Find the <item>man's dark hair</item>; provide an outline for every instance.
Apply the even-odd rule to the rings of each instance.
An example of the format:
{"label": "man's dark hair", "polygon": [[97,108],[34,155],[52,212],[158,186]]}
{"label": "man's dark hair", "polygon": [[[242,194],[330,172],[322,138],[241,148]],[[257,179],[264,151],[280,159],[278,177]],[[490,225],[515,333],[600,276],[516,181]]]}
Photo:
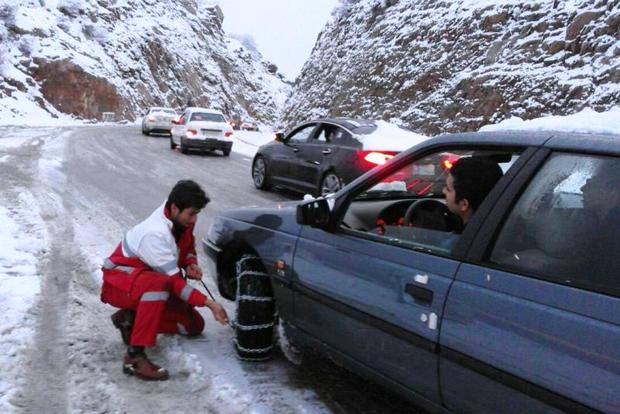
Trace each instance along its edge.
{"label": "man's dark hair", "polygon": [[498,164],[490,159],[485,157],[473,157],[459,158],[449,171],[454,179],[455,201],[457,202],[463,199],[467,199],[473,211],[477,210],[484,199],[503,175],[502,171]]}
{"label": "man's dark hair", "polygon": [[187,208],[192,207],[198,209],[202,209],[210,200],[208,196],[202,188],[195,182],[191,180],[179,180],[172,189],[169,195],[166,203],[166,207],[169,208],[173,202],[181,211]]}

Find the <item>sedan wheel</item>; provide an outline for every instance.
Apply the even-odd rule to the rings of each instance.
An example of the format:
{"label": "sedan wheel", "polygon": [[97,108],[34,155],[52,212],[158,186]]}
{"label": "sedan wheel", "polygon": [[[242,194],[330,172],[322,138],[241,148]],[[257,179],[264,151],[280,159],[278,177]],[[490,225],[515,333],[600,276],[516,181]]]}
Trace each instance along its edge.
{"label": "sedan wheel", "polygon": [[267,172],[267,165],[263,157],[259,156],[254,162],[252,170],[252,176],[254,184],[256,188],[266,190],[270,188],[269,180]]}
{"label": "sedan wheel", "polygon": [[324,196],[331,193],[335,193],[343,187],[343,182],[337,174],[333,172],[328,172],[323,178],[321,182],[320,191],[320,196]]}
{"label": "sedan wheel", "polygon": [[175,150],[177,146],[174,142],[172,137],[170,137],[170,148],[171,150]]}

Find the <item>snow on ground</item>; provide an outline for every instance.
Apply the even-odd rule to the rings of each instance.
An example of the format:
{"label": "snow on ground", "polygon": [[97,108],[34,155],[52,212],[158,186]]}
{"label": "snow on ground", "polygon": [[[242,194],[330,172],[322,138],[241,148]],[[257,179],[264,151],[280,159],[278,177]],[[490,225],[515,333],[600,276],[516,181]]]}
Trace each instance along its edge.
{"label": "snow on ground", "polygon": [[233,144],[232,151],[239,153],[253,159],[258,147],[274,140],[274,132],[237,131],[234,131],[233,138]]}
{"label": "snow on ground", "polygon": [[488,125],[481,128],[481,131],[520,130],[552,130],[570,132],[612,134],[620,134],[620,105],[606,112],[600,113],[588,108],[585,109],[578,113],[567,116],[552,116],[528,120],[523,120],[517,117],[510,118],[497,124]]}
{"label": "snow on ground", "polygon": [[13,381],[20,367],[20,354],[18,350],[29,344],[33,333],[34,317],[28,313],[33,305],[40,290],[40,275],[37,270],[38,258],[46,252],[47,244],[45,226],[36,209],[36,204],[31,195],[26,189],[19,190],[17,199],[4,200],[5,192],[3,188],[0,212],[0,312],[0,364],[2,371],[0,378],[0,412],[9,412],[11,407],[10,400],[14,393],[16,385]]}

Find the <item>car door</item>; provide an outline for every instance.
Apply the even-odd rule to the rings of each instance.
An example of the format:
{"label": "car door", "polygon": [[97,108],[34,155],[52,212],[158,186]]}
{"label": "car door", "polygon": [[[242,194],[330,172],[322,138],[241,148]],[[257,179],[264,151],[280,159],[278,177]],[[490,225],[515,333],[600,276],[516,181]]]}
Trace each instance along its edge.
{"label": "car door", "polygon": [[295,128],[289,135],[284,138],[282,145],[278,145],[277,148],[271,156],[270,163],[271,173],[275,180],[285,185],[297,188],[299,184],[298,174],[297,170],[301,163],[299,156],[300,147],[304,145],[313,134],[317,125],[316,123],[308,123]]}
{"label": "car door", "polygon": [[307,143],[299,146],[298,156],[300,163],[296,175],[298,179],[314,189],[318,189],[323,173],[333,166],[334,162],[337,157],[338,148],[335,144],[332,138],[338,129],[338,127],[334,125],[323,122],[309,138]]}
{"label": "car door", "polygon": [[[445,404],[451,410],[464,413],[605,412],[620,412],[620,291],[618,272],[620,265],[620,180],[616,172],[620,170],[620,161],[617,157],[556,151],[547,156],[548,150],[543,149],[533,158],[483,224],[466,263],[459,270],[447,300],[441,331],[441,390]],[[594,196],[587,188],[593,179],[603,180]]]}
{"label": "car door", "polygon": [[[450,242],[454,236],[450,229],[416,228],[403,224],[402,219],[416,197],[414,190],[408,191],[407,183],[424,180],[431,190],[427,194],[440,209],[446,209],[440,197],[447,173],[441,162],[445,154],[469,156],[471,151],[455,148],[439,148],[430,152],[416,153],[393,164],[387,169],[376,170],[360,183],[351,187],[351,194],[341,192],[334,202],[337,206],[332,214],[342,217],[342,225],[332,232],[303,225],[297,245],[293,262],[295,281],[295,322],[298,327],[324,344],[326,350],[353,367],[378,376],[392,386],[412,392],[428,401],[440,404],[437,348],[439,340],[440,323],[447,294],[460,264],[456,251],[452,251]],[[446,224],[450,215],[442,214]]]}

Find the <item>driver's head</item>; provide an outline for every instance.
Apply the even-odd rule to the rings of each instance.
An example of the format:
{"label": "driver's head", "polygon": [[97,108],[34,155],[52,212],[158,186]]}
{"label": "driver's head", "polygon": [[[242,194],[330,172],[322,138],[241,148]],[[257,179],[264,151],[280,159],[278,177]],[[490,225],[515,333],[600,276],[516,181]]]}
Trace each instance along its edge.
{"label": "driver's head", "polygon": [[202,188],[195,182],[191,180],[182,180],[177,182],[169,194],[166,206],[170,212],[170,217],[176,226],[185,228],[195,223],[199,212],[203,209],[210,200]]}
{"label": "driver's head", "polygon": [[445,186],[443,192],[446,198],[446,204],[451,212],[461,217],[463,223],[467,223],[472,215],[502,176],[503,172],[497,163],[485,157],[467,157],[465,158],[460,158],[452,167],[447,177]]}

